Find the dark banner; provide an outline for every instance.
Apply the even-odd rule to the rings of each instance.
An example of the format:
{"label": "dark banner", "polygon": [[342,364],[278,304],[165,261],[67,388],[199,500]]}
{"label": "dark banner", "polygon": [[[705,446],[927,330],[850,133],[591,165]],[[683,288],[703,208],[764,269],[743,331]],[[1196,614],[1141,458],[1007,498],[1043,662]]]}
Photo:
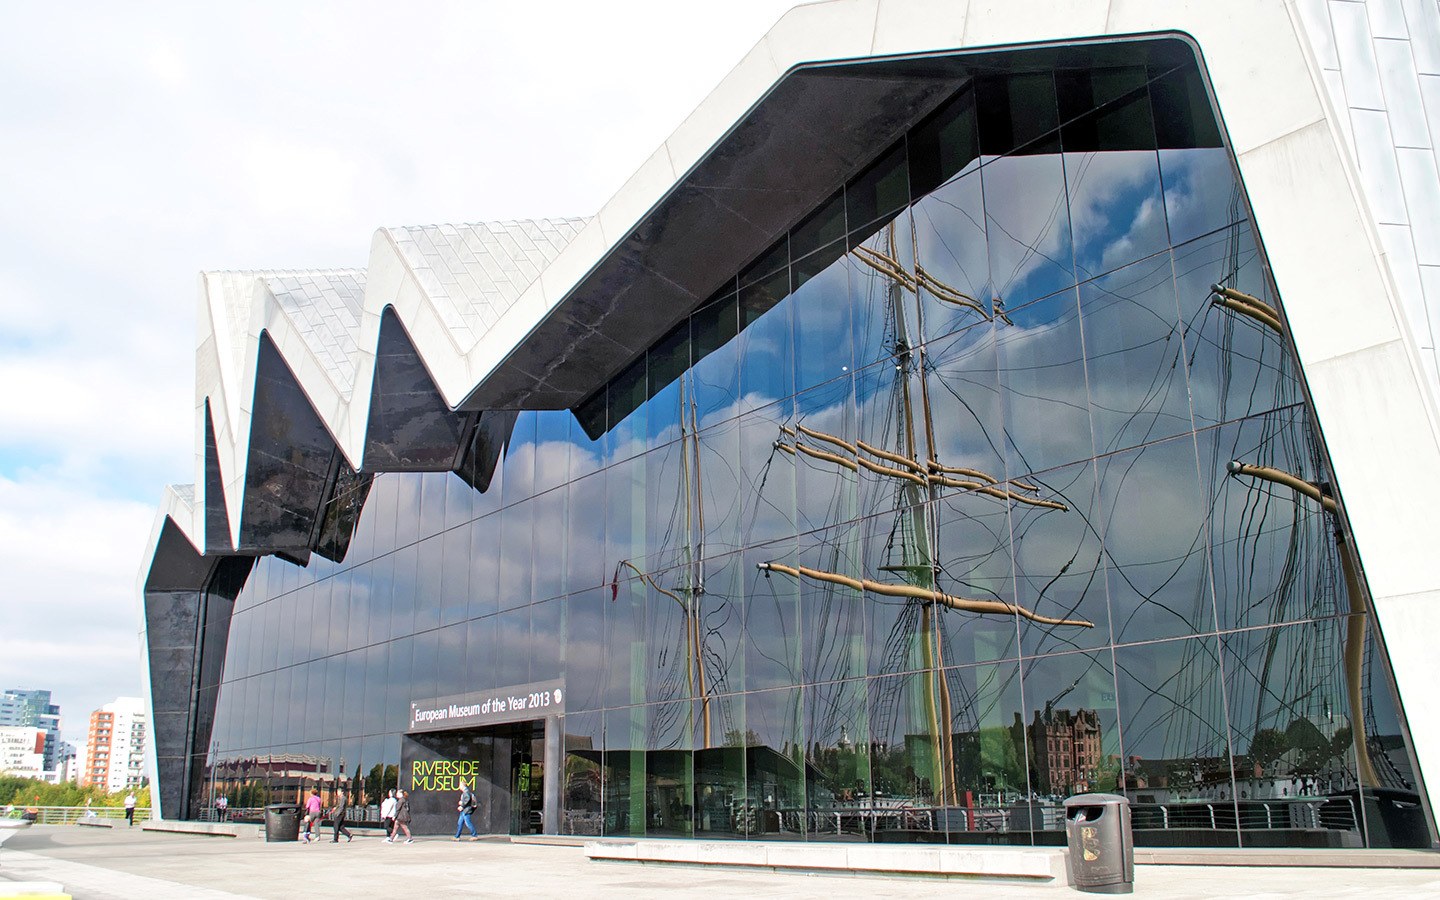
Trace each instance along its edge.
{"label": "dark banner", "polygon": [[[444,697],[411,701],[409,732],[431,732],[509,723],[563,715],[565,695],[563,679],[548,681]],[[442,774],[453,775],[464,774],[447,772]]]}

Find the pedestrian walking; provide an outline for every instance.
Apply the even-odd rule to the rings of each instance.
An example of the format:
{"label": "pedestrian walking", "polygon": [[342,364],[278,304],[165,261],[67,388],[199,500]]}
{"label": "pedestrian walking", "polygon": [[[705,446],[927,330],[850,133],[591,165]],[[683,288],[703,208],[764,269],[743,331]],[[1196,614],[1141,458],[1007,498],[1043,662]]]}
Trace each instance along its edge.
{"label": "pedestrian walking", "polygon": [[473,822],[472,816],[477,807],[475,796],[468,786],[468,782],[461,780],[460,795],[457,805],[458,816],[456,833],[453,839],[459,842],[462,830],[468,829],[472,840],[480,840]]}
{"label": "pedestrian walking", "polygon": [[380,805],[380,814],[385,831],[387,840],[393,835],[395,827],[395,816],[397,803],[395,790],[391,789]]}
{"label": "pedestrian walking", "polygon": [[217,817],[221,822],[228,821],[228,798],[223,793],[216,802]]}
{"label": "pedestrian walking", "polygon": [[399,831],[403,831],[406,837],[405,843],[413,843],[413,837],[410,831],[411,811],[408,793],[402,790],[397,793],[397,804],[395,818],[395,825],[397,833],[389,839],[393,843]]}
{"label": "pedestrian walking", "polygon": [[127,823],[127,827],[133,827],[136,805],[136,798],[133,792],[128,793],[125,799],[125,816]]}
{"label": "pedestrian walking", "polygon": [[342,785],[338,791],[335,803],[331,811],[333,827],[333,834],[332,843],[338,843],[340,835],[344,834],[348,842],[353,840],[353,836],[345,825],[348,803],[348,796],[346,790]]}
{"label": "pedestrian walking", "polygon": [[315,840],[315,830],[319,823],[321,818],[323,806],[318,788],[312,788],[311,794],[307,799],[305,807],[306,813],[302,822],[302,828],[301,839],[303,843],[310,843]]}

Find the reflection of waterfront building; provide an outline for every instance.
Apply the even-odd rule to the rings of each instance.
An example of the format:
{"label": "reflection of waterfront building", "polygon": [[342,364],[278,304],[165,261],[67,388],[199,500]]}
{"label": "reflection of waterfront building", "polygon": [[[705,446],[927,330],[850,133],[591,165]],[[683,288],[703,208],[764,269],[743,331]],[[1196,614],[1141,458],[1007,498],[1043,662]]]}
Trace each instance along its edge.
{"label": "reflection of waterfront building", "polygon": [[[319,788],[326,803],[331,802],[337,784],[334,760],[302,753],[270,753],[247,757],[233,757],[224,759],[214,768],[215,796],[225,795],[230,805],[237,809],[257,807],[276,802],[302,803],[312,788]],[[362,804],[361,792],[352,791],[351,802]]]}
{"label": "reflection of waterfront building", "polygon": [[[1277,179],[1242,153],[1237,165],[1207,98],[1244,105],[1224,57],[1208,76],[1185,41],[1076,42],[1059,68],[1050,50],[1021,48],[837,62],[794,69],[706,130],[666,192],[625,200],[630,217],[382,230],[366,271],[212,273],[204,277],[197,485],[173,492],[157,527],[145,593],[161,805],[166,815],[196,815],[215,781],[272,797],[348,779],[365,799],[444,765],[477,778],[495,831],[1053,842],[1063,794],[1122,789],[1136,800],[1141,842],[1342,846],[1426,843],[1423,744],[1410,744],[1377,627],[1397,578],[1371,472],[1351,443],[1409,419],[1389,415],[1358,430],[1322,354],[1325,293],[1295,274],[1368,242],[1337,239],[1298,256],[1287,240],[1259,241],[1290,207],[1249,201],[1289,184],[1324,185],[1344,201],[1315,219],[1364,237],[1340,162]],[[1424,372],[1381,360],[1345,377],[1416,387]],[[1391,314],[1384,282],[1346,294],[1359,321]],[[1245,74],[1289,84],[1266,56]],[[422,788],[428,818],[454,813]],[[1144,31],[1185,26],[1156,10]],[[796,12],[830,20],[844,0]],[[1294,33],[1268,37],[1298,52]]]}
{"label": "reflection of waterfront building", "polygon": [[1100,774],[1102,755],[1102,731],[1098,714],[1095,710],[1080,709],[1073,713],[1067,709],[1058,709],[1047,705],[1043,712],[1036,710],[1032,723],[1028,726],[1027,737],[1033,750],[1032,786],[1037,793],[1066,795],[1087,792]]}

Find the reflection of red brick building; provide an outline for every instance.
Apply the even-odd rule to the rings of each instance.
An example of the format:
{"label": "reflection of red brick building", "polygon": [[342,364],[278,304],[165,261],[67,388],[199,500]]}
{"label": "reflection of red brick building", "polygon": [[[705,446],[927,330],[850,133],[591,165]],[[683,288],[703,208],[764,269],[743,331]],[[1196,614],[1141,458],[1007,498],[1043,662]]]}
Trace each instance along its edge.
{"label": "reflection of red brick building", "polygon": [[1097,711],[1081,709],[1072,714],[1068,709],[1055,709],[1047,704],[1044,713],[1037,711],[1028,730],[1034,791],[1044,794],[1067,794],[1086,791],[1097,776],[1101,761],[1101,730]]}

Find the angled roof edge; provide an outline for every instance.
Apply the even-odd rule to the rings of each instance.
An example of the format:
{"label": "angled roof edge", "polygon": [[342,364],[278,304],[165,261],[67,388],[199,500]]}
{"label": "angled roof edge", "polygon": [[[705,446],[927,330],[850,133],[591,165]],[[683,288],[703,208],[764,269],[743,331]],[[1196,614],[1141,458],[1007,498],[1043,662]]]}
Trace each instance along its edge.
{"label": "angled roof edge", "polygon": [[[414,257],[401,249],[396,233],[416,230],[380,228],[373,237],[355,346],[353,388],[345,392],[333,381],[308,329],[293,320],[260,278],[247,311],[243,349],[238,350],[224,310],[207,293],[207,276],[203,276],[196,405],[200,421],[206,396],[216,412],[216,441],[233,541],[238,538],[257,344],[261,332],[269,333],[349,464],[357,467],[363,454],[380,313],[393,306],[442,396],[453,408],[496,371],[504,359],[745,115],[790,72],[807,65],[1102,37],[1183,32],[1202,48],[1225,121],[1231,148],[1239,156],[1327,118],[1299,25],[1282,0],[1225,0],[1200,11],[1163,5],[1087,0],[1060,8],[1040,0],[994,6],[955,1],[939,11],[918,0],[827,0],[796,7],[784,15],[590,220],[563,220],[573,235],[481,334],[464,333],[424,288]],[[196,506],[204,510],[203,423],[197,425]],[[1257,103],[1252,99],[1257,85],[1271,85],[1290,102]],[[1240,41],[1233,31],[1237,14],[1254,24]]]}
{"label": "angled roof edge", "polygon": [[[312,332],[283,308],[261,276],[241,317],[248,323],[240,349],[227,311],[208,288],[213,275],[201,275],[202,310],[197,360],[196,508],[204,510],[203,400],[210,398],[233,547],[238,545],[258,336],[268,332],[350,466],[359,467],[363,453],[381,311],[393,306],[443,398],[454,408],[498,369],[500,364],[664,198],[788,73],[808,65],[1115,36],[1184,32],[1202,47],[1223,111],[1232,149],[1237,156],[1326,117],[1320,96],[1307,71],[1306,48],[1283,0],[1227,0],[1200,12],[1160,5],[1089,0],[1059,8],[1042,0],[1027,0],[998,7],[957,1],[938,11],[918,0],[826,0],[792,8],[773,26],[596,214],[588,220],[562,220],[570,237],[481,333],[456,327],[452,299],[437,303],[416,270],[420,262],[400,245],[416,228],[380,228],[373,236],[355,344],[353,387],[345,391],[332,377]],[[1256,84],[1275,84],[1296,97],[1289,103],[1224,102],[1227,93],[1254,92]],[[1234,14],[1257,23],[1241,42],[1233,33]],[[203,531],[182,523],[191,539],[203,547]]]}

